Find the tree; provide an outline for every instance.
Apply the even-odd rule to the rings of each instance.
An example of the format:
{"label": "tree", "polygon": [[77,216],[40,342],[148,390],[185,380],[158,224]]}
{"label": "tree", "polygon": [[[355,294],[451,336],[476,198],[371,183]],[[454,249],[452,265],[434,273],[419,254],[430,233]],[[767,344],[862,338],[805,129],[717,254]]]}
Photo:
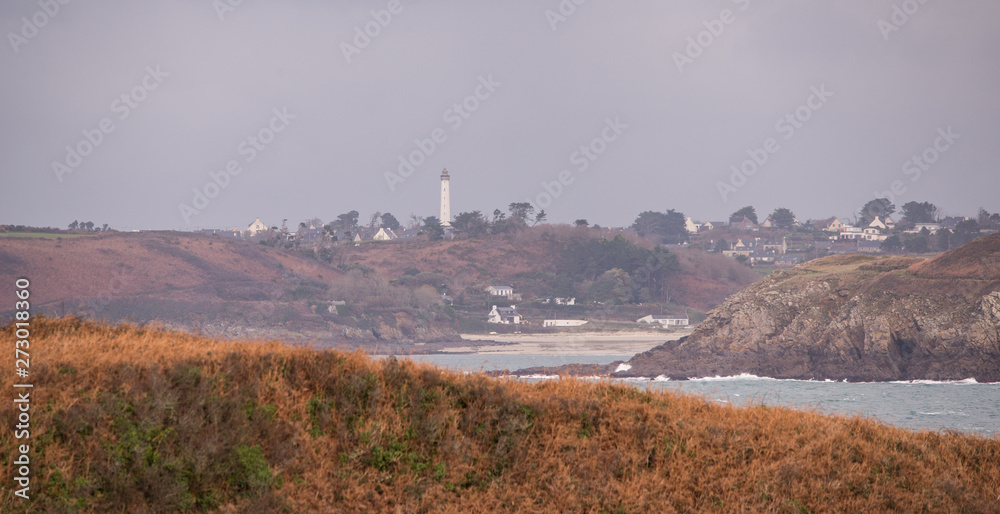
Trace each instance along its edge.
{"label": "tree", "polygon": [[981,228],[977,220],[969,219],[958,223],[955,228],[952,244],[957,247],[969,242],[977,238],[981,235]]}
{"label": "tree", "polygon": [[665,213],[646,211],[640,213],[631,226],[641,237],[656,236],[657,240],[667,243],[676,244],[687,240],[688,234],[686,227],[686,218],[683,213],[670,209]]}
{"label": "tree", "polygon": [[795,223],[795,216],[793,212],[786,208],[777,208],[770,216],[771,221],[773,226],[784,229],[790,228]]}
{"label": "tree", "polygon": [[588,290],[588,296],[591,300],[620,305],[630,302],[631,298],[631,287],[630,289],[631,278],[628,273],[618,268],[614,268],[606,271],[592,283]]}
{"label": "tree", "polygon": [[368,225],[368,230],[374,230],[378,226],[381,216],[381,212],[375,211],[370,217]]}
{"label": "tree", "polygon": [[80,224],[79,221],[75,220],[73,222],[68,225],[68,229],[71,230],[76,230],[78,229]]}
{"label": "tree", "polygon": [[663,242],[673,244],[678,244],[688,240],[689,233],[686,227],[686,218],[684,214],[669,208],[664,215],[664,222],[661,228],[660,234],[663,238]]}
{"label": "tree", "polygon": [[911,253],[925,253],[929,251],[929,232],[925,227],[919,234],[908,234],[903,242],[903,245],[906,252]]}
{"label": "tree", "polygon": [[102,225],[101,231],[106,232],[110,230],[109,225],[106,223]]}
{"label": "tree", "polygon": [[323,226],[324,235],[332,241],[337,241],[338,237],[334,234],[336,230],[332,222]]}
{"label": "tree", "polygon": [[401,226],[400,222],[390,213],[386,212],[386,213],[381,214],[381,228],[386,228],[394,231],[398,230]]}
{"label": "tree", "polygon": [[582,227],[587,227],[589,224],[587,220],[585,219],[578,219],[574,221],[575,226]]}
{"label": "tree", "polygon": [[459,232],[465,234],[470,237],[480,237],[486,235],[489,231],[489,223],[479,210],[468,212],[464,212],[457,214],[451,224],[454,229]]}
{"label": "tree", "polygon": [[755,224],[758,224],[758,220],[756,212],[754,206],[746,206],[729,215],[731,218],[736,217],[746,217]]}
{"label": "tree", "polygon": [[937,207],[933,204],[926,202],[919,203],[919,202],[912,201],[902,205],[902,211],[904,219],[908,222],[913,224],[924,223],[932,223],[936,221],[937,215]]}
{"label": "tree", "polygon": [[535,216],[534,222],[533,222],[532,226],[536,225],[540,223],[544,222],[547,217],[547,213],[542,208]]}
{"label": "tree", "polygon": [[880,248],[883,252],[890,253],[900,253],[903,249],[903,245],[900,239],[897,235],[893,235],[881,242]]}
{"label": "tree", "polygon": [[887,198],[876,198],[866,203],[859,213],[858,226],[867,226],[877,217],[884,221],[888,217],[895,212],[895,205],[890,202]]}
{"label": "tree", "polygon": [[508,209],[510,213],[510,220],[516,220],[521,226],[527,226],[527,221],[534,213],[534,207],[528,202],[513,202],[509,204]]}
{"label": "tree", "polygon": [[434,216],[430,216],[423,219],[423,228],[422,232],[432,241],[437,241],[443,239],[444,234],[444,230],[438,218]]}
{"label": "tree", "polygon": [[653,211],[645,211],[640,213],[634,221],[631,227],[639,236],[644,237],[648,235],[658,233],[665,222],[665,216],[661,213]]}
{"label": "tree", "polygon": [[354,232],[358,224],[359,214],[357,210],[353,210],[346,213],[338,215],[337,222],[340,228],[345,232]]}
{"label": "tree", "polygon": [[86,221],[88,222],[83,223],[81,227],[82,228],[88,231],[93,231],[94,223],[95,222],[90,221]]}
{"label": "tree", "polygon": [[952,233],[949,229],[942,228],[935,233],[932,238],[933,245],[936,250],[945,251],[952,249]]}

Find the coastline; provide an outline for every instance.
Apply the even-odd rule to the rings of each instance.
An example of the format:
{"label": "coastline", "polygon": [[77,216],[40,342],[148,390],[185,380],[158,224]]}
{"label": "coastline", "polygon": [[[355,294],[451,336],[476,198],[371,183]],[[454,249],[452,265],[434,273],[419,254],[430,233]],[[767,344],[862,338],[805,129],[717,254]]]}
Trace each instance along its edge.
{"label": "coastline", "polygon": [[[647,351],[668,341],[678,340],[690,332],[689,331],[664,333],[615,333],[593,332],[535,334],[461,334],[462,340],[474,343],[468,346],[458,346],[440,349],[439,354],[541,355],[632,355]],[[474,344],[480,341],[484,344]]]}

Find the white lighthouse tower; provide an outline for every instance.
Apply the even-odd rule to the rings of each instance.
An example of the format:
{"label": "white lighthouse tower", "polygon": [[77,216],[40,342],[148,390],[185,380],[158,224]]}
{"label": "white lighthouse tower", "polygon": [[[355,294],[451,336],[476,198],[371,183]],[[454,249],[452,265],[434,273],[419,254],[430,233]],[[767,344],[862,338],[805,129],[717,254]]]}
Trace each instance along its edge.
{"label": "white lighthouse tower", "polygon": [[440,221],[442,225],[446,227],[450,226],[450,178],[447,169],[444,169],[441,175],[440,211]]}

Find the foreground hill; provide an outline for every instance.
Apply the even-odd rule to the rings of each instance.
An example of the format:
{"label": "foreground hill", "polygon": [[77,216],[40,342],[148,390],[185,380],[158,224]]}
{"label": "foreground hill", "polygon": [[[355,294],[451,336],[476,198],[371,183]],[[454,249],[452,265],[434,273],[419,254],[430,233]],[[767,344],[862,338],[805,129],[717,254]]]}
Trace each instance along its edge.
{"label": "foreground hill", "polygon": [[1000,382],[1000,234],[982,238],[931,259],[845,255],[819,259],[773,275],[734,295],[716,309],[690,336],[638,355],[629,361],[631,369],[622,375],[686,377],[749,373],[768,377],[865,381],[925,379],[940,380],[974,378],[979,381]]}
{"label": "foreground hill", "polygon": [[[668,392],[650,393],[622,385],[563,380],[535,384],[453,373],[396,359],[371,360],[359,353],[326,352],[272,343],[223,341],[127,325],[112,328],[72,319],[31,321],[31,365],[28,380],[31,384],[30,438],[15,440],[11,429],[0,430],[0,481],[12,485],[17,444],[30,444],[30,502],[6,493],[0,501],[3,511],[161,512],[211,510],[248,512],[419,511],[605,511],[614,512],[689,511],[994,512],[1000,489],[1000,441],[954,433],[908,432],[859,418],[844,418],[763,406],[736,408]],[[0,361],[1,387],[13,391],[13,358]],[[10,401],[0,407],[0,417],[9,428],[19,411]],[[0,328],[0,345],[14,348],[12,326]]]}

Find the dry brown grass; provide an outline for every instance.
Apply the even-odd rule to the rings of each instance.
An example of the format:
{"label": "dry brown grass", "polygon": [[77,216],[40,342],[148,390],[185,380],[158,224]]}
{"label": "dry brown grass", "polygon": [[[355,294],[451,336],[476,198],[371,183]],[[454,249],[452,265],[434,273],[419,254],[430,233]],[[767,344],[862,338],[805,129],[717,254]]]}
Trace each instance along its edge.
{"label": "dry brown grass", "polygon": [[[290,511],[457,512],[520,511],[603,512],[691,511],[756,512],[997,512],[1000,495],[1000,441],[955,433],[908,432],[858,418],[841,418],[772,407],[735,408],[669,392],[651,393],[624,386],[567,379],[536,384],[451,373],[407,361],[371,360],[364,355],[317,351],[262,342],[226,342],[136,326],[108,327],[72,319],[33,321],[31,341],[33,500],[27,504],[7,493],[0,502],[4,511],[165,511],[231,508],[252,512]],[[0,409],[1,482],[11,484],[13,407],[8,403]],[[4,389],[11,391],[13,358],[0,363]],[[0,343],[13,349],[12,330],[6,327]]]}

